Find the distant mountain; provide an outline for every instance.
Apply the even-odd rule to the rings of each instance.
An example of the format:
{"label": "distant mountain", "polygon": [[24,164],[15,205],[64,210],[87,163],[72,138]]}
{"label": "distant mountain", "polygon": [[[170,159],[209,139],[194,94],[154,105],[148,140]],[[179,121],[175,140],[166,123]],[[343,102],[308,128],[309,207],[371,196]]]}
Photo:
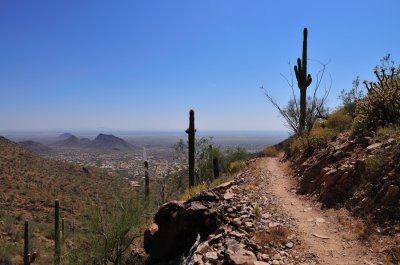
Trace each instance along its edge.
{"label": "distant mountain", "polygon": [[61,135],[57,137],[58,141],[62,141],[67,139],[74,135],[70,133],[65,133],[61,134]]}
{"label": "distant mountain", "polygon": [[120,138],[113,135],[99,134],[91,143],[88,147],[97,149],[106,150],[114,150],[125,151],[133,149],[133,146],[124,140]]}
{"label": "distant mountain", "polygon": [[81,140],[75,136],[73,135],[64,140],[59,141],[58,143],[62,145],[75,145],[80,144]]}
{"label": "distant mountain", "polygon": [[19,144],[37,154],[44,154],[48,153],[52,151],[52,149],[47,146],[37,142],[29,140],[25,141],[19,142]]}
{"label": "distant mountain", "polygon": [[88,138],[81,138],[80,141],[81,144],[89,145],[91,142],[92,141]]}
{"label": "distant mountain", "polygon": [[[70,135],[68,138],[58,141],[51,146],[57,147],[55,146],[61,147],[84,148],[88,148],[96,150],[107,151],[114,151],[112,150],[121,151],[128,151],[133,149],[133,146],[124,140],[120,138],[113,135],[99,134],[95,139],[91,141],[90,139],[86,138],[79,138],[74,135]],[[68,134],[63,134],[66,135]]]}
{"label": "distant mountain", "polygon": [[63,140],[61,140],[53,144],[54,145],[58,146],[71,147],[88,147],[89,144],[90,146],[91,140],[87,138],[83,138],[81,139],[75,136],[76,135],[72,135],[67,138]]}

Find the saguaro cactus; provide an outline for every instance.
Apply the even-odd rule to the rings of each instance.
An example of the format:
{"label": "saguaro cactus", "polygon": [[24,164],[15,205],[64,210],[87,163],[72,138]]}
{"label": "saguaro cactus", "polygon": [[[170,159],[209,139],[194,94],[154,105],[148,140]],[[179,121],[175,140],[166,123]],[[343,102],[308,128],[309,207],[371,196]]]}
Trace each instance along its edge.
{"label": "saguaro cactus", "polygon": [[215,157],[213,159],[213,171],[214,179],[217,179],[218,178],[220,174],[219,169],[219,164],[218,159],[219,158]]}
{"label": "saguaro cactus", "polygon": [[54,225],[55,231],[54,238],[55,244],[54,259],[54,263],[55,265],[59,265],[61,261],[61,240],[60,235],[61,237],[60,228],[60,219],[59,202],[57,199],[55,202],[55,208]]}
{"label": "saguaro cactus", "polygon": [[308,86],[310,86],[312,79],[310,74],[307,74],[307,37],[308,33],[307,28],[304,28],[303,35],[303,44],[302,59],[298,58],[297,61],[297,66],[294,66],[295,75],[297,80],[300,91],[300,110],[299,125],[298,132],[300,133],[304,131],[306,123],[306,111],[307,105],[306,101],[307,95],[306,91]]}
{"label": "saguaro cactus", "polygon": [[188,155],[189,163],[189,187],[190,187],[194,186],[195,172],[195,135],[196,131],[194,121],[194,110],[190,110],[189,115],[189,128],[185,131],[188,135],[189,149]]}
{"label": "saguaro cactus", "polygon": [[65,237],[65,221],[63,217],[61,220],[61,238],[64,243]]}
{"label": "saguaro cactus", "polygon": [[210,159],[210,165],[212,165],[214,179],[217,179],[219,176],[219,165],[218,158],[213,156],[215,155],[214,154],[212,145],[209,145]]}
{"label": "saguaro cactus", "polygon": [[25,221],[24,230],[24,254],[23,261],[24,265],[29,265],[35,261],[37,255],[36,251],[32,254],[29,253],[29,225],[28,221]]}
{"label": "saguaro cactus", "polygon": [[145,172],[145,198],[148,199],[149,197],[150,190],[149,187],[149,178],[148,165],[148,161],[146,161],[144,162]]}

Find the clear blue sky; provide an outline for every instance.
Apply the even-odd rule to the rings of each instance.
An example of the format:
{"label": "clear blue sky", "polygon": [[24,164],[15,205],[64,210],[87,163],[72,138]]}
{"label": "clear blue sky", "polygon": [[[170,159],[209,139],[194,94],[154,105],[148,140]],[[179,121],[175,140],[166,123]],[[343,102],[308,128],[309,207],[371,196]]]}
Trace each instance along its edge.
{"label": "clear blue sky", "polygon": [[268,103],[259,87],[264,85],[282,105],[289,100],[289,88],[279,74],[289,75],[288,61],[294,62],[301,55],[302,27],[309,27],[309,58],[330,62],[327,69],[333,80],[329,103],[332,107],[338,104],[337,96],[342,88],[351,88],[351,81],[358,75],[363,79],[373,79],[372,69],[386,53],[391,53],[394,59],[400,60],[399,1],[309,1],[258,1],[212,0],[190,1],[184,0],[108,1],[40,0],[36,1],[2,0],[0,4],[0,130],[94,129],[99,128],[139,130],[182,130],[188,126],[188,109],[195,108],[198,130],[279,130],[284,128],[276,110]]}

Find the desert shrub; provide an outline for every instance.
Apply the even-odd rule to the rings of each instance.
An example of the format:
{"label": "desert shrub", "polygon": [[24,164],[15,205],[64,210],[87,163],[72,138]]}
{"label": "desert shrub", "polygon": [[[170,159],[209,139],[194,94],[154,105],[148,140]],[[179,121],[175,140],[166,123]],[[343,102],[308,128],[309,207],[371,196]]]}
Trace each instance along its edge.
{"label": "desert shrub", "polygon": [[291,138],[285,151],[287,155],[292,156],[296,154],[300,153],[303,148],[303,144],[302,137],[298,136],[297,137],[293,137]]}
{"label": "desert shrub", "polygon": [[289,153],[286,155],[292,156],[296,154],[303,154],[308,155],[312,154],[315,149],[322,148],[326,146],[328,142],[336,136],[336,132],[332,129],[325,126],[318,125],[314,126],[310,133],[299,136],[292,138],[289,144],[289,149],[288,147]]}
{"label": "desert shrub", "polygon": [[333,129],[340,132],[346,129],[351,128],[350,127],[352,123],[352,118],[347,112],[344,108],[340,108],[328,116],[328,117],[324,124],[329,128]]}
{"label": "desert shrub", "polygon": [[382,141],[391,138],[396,138],[400,136],[400,126],[388,126],[390,127],[385,127],[379,128],[374,136],[374,140],[375,139],[378,141]]}
{"label": "desert shrub", "polygon": [[269,147],[264,148],[263,152],[264,156],[269,157],[274,157],[278,156],[279,152],[277,148],[273,146],[269,146]]}
{"label": "desert shrub", "polygon": [[252,212],[258,219],[261,218],[262,214],[262,208],[257,204],[256,204],[252,211]]}
{"label": "desert shrub", "polygon": [[367,96],[356,103],[356,115],[352,129],[352,136],[355,137],[369,134],[378,128],[400,124],[400,82],[396,76],[395,78],[396,69],[392,68],[389,73],[385,68],[375,70],[375,74],[378,80],[377,82],[364,82],[368,92]]}
{"label": "desert shrub", "polygon": [[234,161],[229,164],[228,169],[229,173],[232,174],[236,173],[242,170],[246,167],[246,165],[245,161],[241,160],[236,160],[238,161]]}
{"label": "desert shrub", "polygon": [[386,157],[385,155],[381,153],[376,153],[378,154],[374,154],[367,157],[365,161],[365,167],[367,174],[372,175],[379,174],[387,163]]}
{"label": "desert shrub", "polygon": [[352,82],[353,86],[349,91],[343,90],[342,90],[340,95],[338,98],[342,100],[342,106],[346,114],[354,118],[355,117],[356,105],[357,102],[364,97],[363,91],[359,89],[360,81],[358,75],[355,80]]}
{"label": "desert shrub", "polygon": [[231,163],[239,161],[244,161],[248,159],[249,157],[247,150],[241,147],[238,147],[234,148],[229,148],[225,150],[223,154],[224,156],[225,163],[229,166]]}
{"label": "desert shrub", "polygon": [[[213,158],[217,158],[221,175],[222,174],[227,173],[231,173],[229,169],[230,165],[236,161],[242,161],[247,160],[249,156],[247,150],[241,147],[229,148],[223,150],[219,147],[214,145],[213,138],[211,137],[204,137],[196,139],[195,154],[195,161],[196,183],[208,182],[212,182],[214,178],[213,171]],[[187,166],[187,149],[183,140],[181,138],[175,146],[175,158]]]}
{"label": "desert shrub", "polygon": [[330,128],[318,126],[314,126],[310,133],[306,138],[307,145],[312,147],[315,148],[320,148],[325,146],[336,134],[334,130]]}
{"label": "desert shrub", "polygon": [[69,253],[67,259],[66,264],[110,264],[122,264],[133,241],[140,236],[139,230],[143,223],[145,215],[144,206],[144,201],[135,196],[125,196],[114,192],[114,199],[112,208],[105,208],[103,203],[99,201],[97,205],[97,209],[92,209],[93,212],[88,224],[88,232],[80,236],[79,241],[80,245],[78,249]]}
{"label": "desert shrub", "polygon": [[0,264],[10,265],[13,264],[12,261],[12,253],[17,253],[15,252],[19,250],[18,247],[14,244],[10,243],[1,239],[0,240]]}

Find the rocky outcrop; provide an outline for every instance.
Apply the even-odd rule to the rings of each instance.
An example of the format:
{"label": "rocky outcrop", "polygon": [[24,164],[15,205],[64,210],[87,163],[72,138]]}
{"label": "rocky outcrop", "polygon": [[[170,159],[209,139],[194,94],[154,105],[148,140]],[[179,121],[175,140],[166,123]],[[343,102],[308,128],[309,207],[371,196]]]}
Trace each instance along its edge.
{"label": "rocky outcrop", "polygon": [[170,260],[181,255],[189,250],[196,240],[198,234],[204,239],[218,229],[218,215],[214,205],[219,199],[218,195],[209,192],[185,202],[177,201],[172,201],[165,204],[159,209],[154,218],[154,223],[145,231],[144,238],[144,246],[146,253],[150,254],[149,262],[155,263]]}

